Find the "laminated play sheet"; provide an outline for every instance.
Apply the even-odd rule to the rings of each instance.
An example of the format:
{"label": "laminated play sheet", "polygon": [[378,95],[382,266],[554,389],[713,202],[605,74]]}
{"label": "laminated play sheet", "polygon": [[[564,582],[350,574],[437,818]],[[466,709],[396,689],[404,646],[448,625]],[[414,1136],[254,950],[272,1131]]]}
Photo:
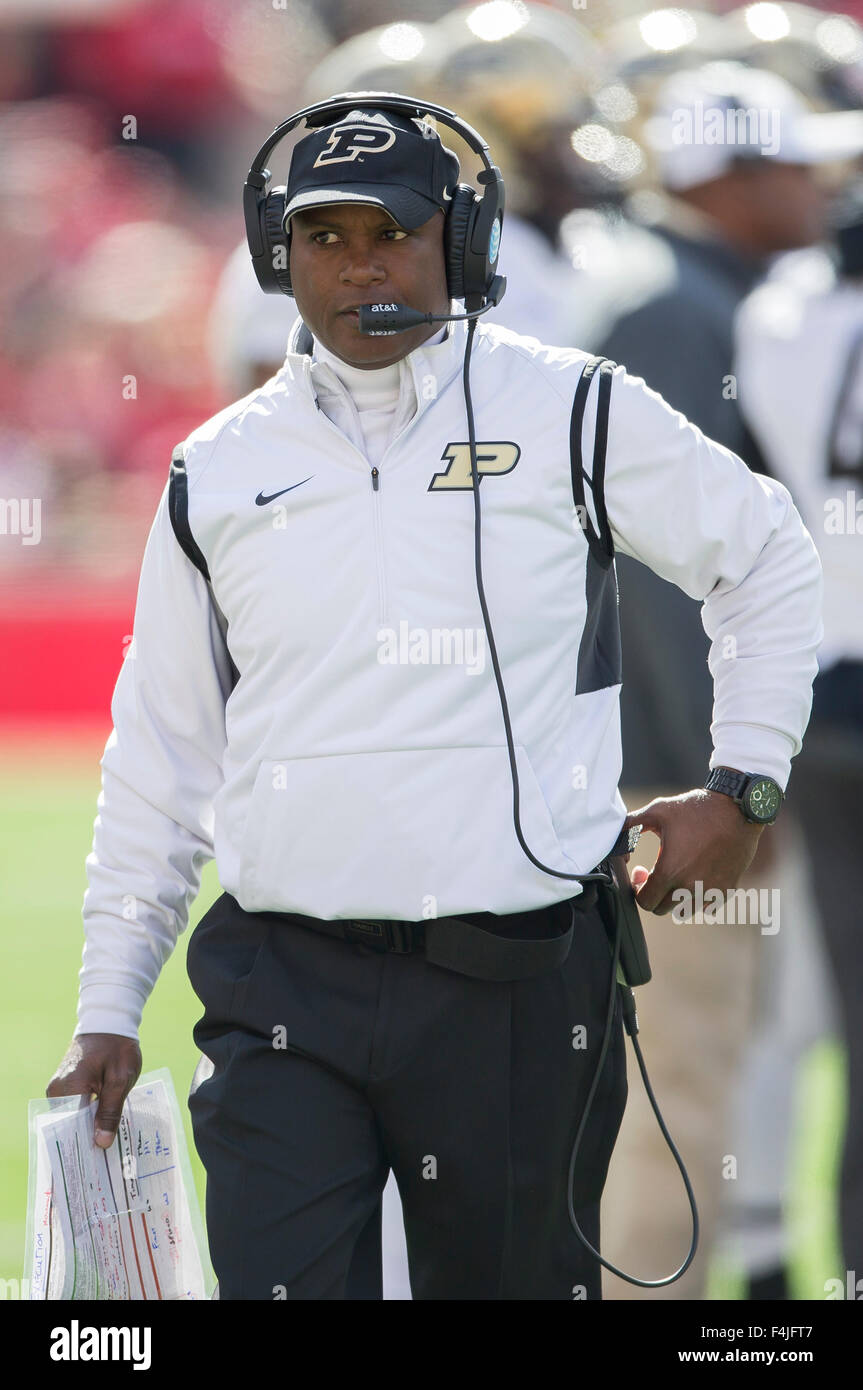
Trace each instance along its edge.
{"label": "laminated play sheet", "polygon": [[170,1300],[211,1298],[214,1287],[186,1143],[170,1073],[165,1069],[145,1075],[128,1095],[114,1142],[107,1150],[94,1145],[96,1103],[79,1096],[29,1102],[30,1155],[25,1283],[31,1300]]}

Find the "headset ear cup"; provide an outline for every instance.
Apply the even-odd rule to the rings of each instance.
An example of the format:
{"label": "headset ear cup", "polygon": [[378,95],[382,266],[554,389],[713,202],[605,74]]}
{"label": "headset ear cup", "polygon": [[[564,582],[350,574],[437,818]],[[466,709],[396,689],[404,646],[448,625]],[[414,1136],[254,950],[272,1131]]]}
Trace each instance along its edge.
{"label": "headset ear cup", "polygon": [[462,299],[465,294],[465,264],[469,237],[478,203],[475,191],[470,185],[458,184],[455,189],[447,215],[444,236],[445,260],[448,292],[451,299]]}
{"label": "headset ear cup", "polygon": [[262,216],[262,231],[266,254],[272,268],[273,280],[283,294],[293,295],[290,276],[289,251],[288,239],[282,226],[286,203],[286,189],[277,187],[268,194],[264,204]]}

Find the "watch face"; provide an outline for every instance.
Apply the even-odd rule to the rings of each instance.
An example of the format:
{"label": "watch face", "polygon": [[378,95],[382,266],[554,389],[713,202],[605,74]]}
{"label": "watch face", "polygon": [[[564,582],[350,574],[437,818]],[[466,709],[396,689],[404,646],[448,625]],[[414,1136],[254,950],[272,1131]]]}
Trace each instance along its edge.
{"label": "watch face", "polygon": [[780,807],[782,798],[781,790],[774,781],[765,778],[752,781],[749,785],[744,796],[744,802],[745,810],[751,818],[759,822],[772,821],[776,816]]}

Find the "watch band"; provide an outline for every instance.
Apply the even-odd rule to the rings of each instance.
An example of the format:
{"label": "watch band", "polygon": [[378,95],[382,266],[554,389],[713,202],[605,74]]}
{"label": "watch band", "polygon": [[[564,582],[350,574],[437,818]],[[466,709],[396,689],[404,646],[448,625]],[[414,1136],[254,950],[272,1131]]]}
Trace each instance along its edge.
{"label": "watch band", "polygon": [[717,767],[710,772],[705,784],[705,788],[712,791],[717,791],[730,796],[736,800],[740,799],[747,784],[751,778],[751,774],[736,771],[723,767]]}

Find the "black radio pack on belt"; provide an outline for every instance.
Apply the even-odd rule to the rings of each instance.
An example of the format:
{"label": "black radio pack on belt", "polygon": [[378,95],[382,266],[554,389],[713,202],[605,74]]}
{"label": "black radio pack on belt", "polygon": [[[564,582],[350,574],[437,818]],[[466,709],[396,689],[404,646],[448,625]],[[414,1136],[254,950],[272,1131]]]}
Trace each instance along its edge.
{"label": "black radio pack on belt", "polygon": [[[601,895],[599,909],[607,929],[612,947],[616,936],[620,938],[618,977],[621,983],[630,988],[646,983],[652,978],[645,938],[635,894],[628,871],[624,852],[610,854],[600,867],[607,868],[615,888]],[[637,832],[628,844],[628,852],[635,848],[638,837]],[[633,827],[633,831],[639,831],[641,827]]]}

